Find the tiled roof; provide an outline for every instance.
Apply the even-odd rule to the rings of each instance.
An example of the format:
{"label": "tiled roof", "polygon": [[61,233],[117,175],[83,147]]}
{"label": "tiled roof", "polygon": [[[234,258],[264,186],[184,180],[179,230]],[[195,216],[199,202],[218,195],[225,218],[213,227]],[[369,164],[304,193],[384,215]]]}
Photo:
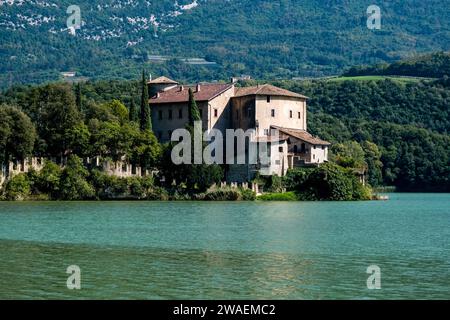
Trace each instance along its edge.
{"label": "tiled roof", "polygon": [[239,97],[253,95],[260,95],[281,96],[298,98],[307,99],[307,97],[303,95],[299,94],[280,88],[274,86],[269,84],[265,84],[257,86],[249,87],[236,88],[236,97]]}
{"label": "tiled roof", "polygon": [[196,102],[200,102],[209,101],[213,99],[234,86],[230,84],[200,84],[200,90],[201,91],[197,92],[197,86],[176,86],[175,88],[162,92],[155,96],[150,99],[150,104],[177,103],[189,102],[189,95],[188,91],[190,87],[193,91]]}
{"label": "tiled roof", "polygon": [[271,127],[280,131],[280,133],[288,135],[311,144],[314,145],[330,146],[332,144],[328,142],[317,137],[316,137],[304,130],[296,129],[285,128],[274,126]]}
{"label": "tiled roof", "polygon": [[279,135],[278,137],[272,136],[260,136],[255,138],[256,141],[259,142],[265,143],[265,142],[269,143],[276,142],[282,142],[287,140],[288,138],[287,136]]}
{"label": "tiled roof", "polygon": [[151,84],[177,84],[179,83],[173,80],[163,76],[156,79],[152,80],[147,83]]}

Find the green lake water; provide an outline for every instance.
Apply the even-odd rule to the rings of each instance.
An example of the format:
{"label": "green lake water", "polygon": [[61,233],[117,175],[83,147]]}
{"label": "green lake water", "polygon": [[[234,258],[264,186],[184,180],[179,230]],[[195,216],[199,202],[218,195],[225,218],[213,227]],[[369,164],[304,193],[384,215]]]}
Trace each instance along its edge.
{"label": "green lake water", "polygon": [[[248,202],[237,203],[173,202],[34,202],[17,203],[0,202],[0,299],[358,299],[450,299],[450,194],[390,194],[391,200],[384,202],[312,202],[276,203]],[[68,290],[66,268],[74,264],[81,268],[81,290]],[[366,270],[371,264],[381,267],[381,290],[369,290],[366,283],[368,276]]]}

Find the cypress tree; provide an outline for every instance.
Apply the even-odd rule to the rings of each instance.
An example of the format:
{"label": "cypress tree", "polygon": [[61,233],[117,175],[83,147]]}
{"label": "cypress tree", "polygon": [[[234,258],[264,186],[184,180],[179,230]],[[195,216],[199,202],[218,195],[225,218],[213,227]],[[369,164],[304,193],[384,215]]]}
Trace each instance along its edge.
{"label": "cypress tree", "polygon": [[141,97],[140,116],[140,127],[142,131],[149,130],[153,129],[152,128],[150,109],[149,102],[149,96],[147,82],[145,73],[144,69],[142,76],[142,93]]}
{"label": "cypress tree", "polygon": [[76,105],[79,111],[82,111],[82,100],[81,85],[79,82],[76,87]]}
{"label": "cypress tree", "polygon": [[194,94],[191,88],[189,88],[189,125],[193,127],[195,121],[201,121],[201,119],[200,112],[195,100],[194,95]]}
{"label": "cypress tree", "polygon": [[137,114],[136,105],[133,98],[132,99],[130,104],[129,115],[129,120],[135,122],[137,121]]}

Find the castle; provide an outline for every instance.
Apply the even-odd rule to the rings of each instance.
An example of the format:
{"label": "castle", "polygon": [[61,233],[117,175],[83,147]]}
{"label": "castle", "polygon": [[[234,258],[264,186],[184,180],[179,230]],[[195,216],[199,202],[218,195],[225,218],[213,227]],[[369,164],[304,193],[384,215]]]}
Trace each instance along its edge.
{"label": "castle", "polygon": [[[255,130],[250,143],[266,142],[268,146],[271,161],[266,164],[227,164],[225,169],[227,181],[231,183],[240,183],[252,181],[257,173],[267,176],[275,175],[284,176],[290,168],[306,166],[316,166],[328,161],[328,155],[330,143],[312,135],[307,130],[307,97],[302,95],[267,84],[250,87],[237,87],[234,78],[230,83],[198,84],[191,86],[185,86],[164,76],[148,82],[153,130],[160,142],[166,142],[171,140],[172,132],[177,129],[184,128],[189,121],[188,103],[189,99],[189,87],[193,90],[195,99],[199,108],[204,131],[215,129],[220,130],[224,136],[227,129]],[[149,175],[154,173],[131,165],[126,160],[113,163],[102,161],[98,157],[90,159],[85,159],[86,166],[94,165],[98,167],[103,167],[103,171],[111,175],[122,177],[142,176]],[[0,168],[0,186],[9,177],[32,170],[41,171],[45,158],[31,158],[25,160],[8,163],[8,170],[5,165]],[[54,159],[54,161],[64,165],[64,159]]]}
{"label": "castle", "polygon": [[200,111],[204,131],[218,129],[225,135],[225,129],[253,129],[255,133],[254,142],[263,141],[268,143],[271,157],[279,160],[271,161],[266,165],[226,165],[227,180],[231,182],[240,182],[252,180],[258,171],[262,175],[273,175],[284,176],[288,169],[301,166],[312,166],[327,162],[330,143],[312,135],[307,130],[307,97],[290,91],[267,84],[250,87],[237,87],[234,79],[230,83],[198,84],[188,87],[166,77],[161,77],[148,82],[152,115],[153,131],[161,142],[170,141],[173,130],[185,127],[189,120],[188,106],[189,98],[189,87],[194,92],[194,96]]}

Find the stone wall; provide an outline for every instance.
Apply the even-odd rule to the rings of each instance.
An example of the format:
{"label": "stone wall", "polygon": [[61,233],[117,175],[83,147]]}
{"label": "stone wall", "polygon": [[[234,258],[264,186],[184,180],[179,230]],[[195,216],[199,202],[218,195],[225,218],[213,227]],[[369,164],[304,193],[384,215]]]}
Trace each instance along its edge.
{"label": "stone wall", "polygon": [[[116,162],[108,161],[102,161],[100,157],[95,157],[93,158],[87,158],[83,160],[84,165],[89,168],[96,167],[101,168],[106,174],[122,178],[147,176],[151,175],[153,176],[156,172],[142,169],[141,167],[132,165],[125,160]],[[41,171],[47,159],[42,157],[32,157],[34,158],[29,158],[22,161],[13,161],[9,163],[8,168],[3,165],[0,169],[0,188],[6,180],[22,173],[27,173],[33,170],[37,172]],[[63,169],[67,161],[66,158],[57,159],[52,157],[51,161],[58,164]]]}

